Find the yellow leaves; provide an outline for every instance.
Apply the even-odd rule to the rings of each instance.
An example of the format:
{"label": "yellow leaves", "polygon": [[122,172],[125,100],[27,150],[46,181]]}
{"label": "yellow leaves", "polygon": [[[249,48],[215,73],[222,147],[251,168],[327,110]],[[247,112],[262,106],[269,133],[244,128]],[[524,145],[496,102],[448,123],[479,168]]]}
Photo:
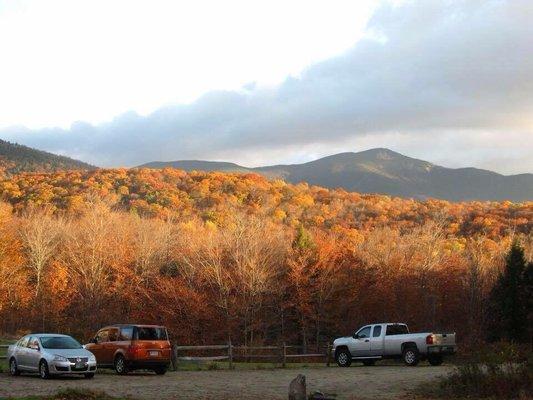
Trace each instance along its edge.
{"label": "yellow leaves", "polygon": [[105,198],[111,206],[152,218],[202,218],[206,215],[211,215],[208,219],[219,227],[227,225],[234,210],[264,216],[273,222],[291,229],[301,224],[328,229],[338,224],[349,229],[354,228],[365,235],[378,227],[389,227],[403,231],[410,231],[439,218],[438,215],[446,215],[445,234],[456,237],[483,234],[495,239],[512,229],[519,233],[529,233],[533,227],[533,203],[487,202],[453,203],[436,200],[420,201],[380,195],[362,195],[338,189],[331,190],[303,183],[295,185],[289,184],[280,179],[268,180],[260,175],[198,171],[189,173],[173,169],[156,170],[146,169],[103,169],[95,171],[74,171],[46,174],[22,174],[0,181],[0,198],[12,204],[15,212],[22,211],[30,205],[48,206],[60,213],[65,211],[78,216],[90,197]]}
{"label": "yellow leaves", "polygon": [[213,221],[209,220],[208,219],[205,223],[205,225],[208,230],[215,231],[217,230],[217,226]]}
{"label": "yellow leaves", "polygon": [[0,224],[4,223],[4,222],[10,218],[13,210],[13,208],[10,204],[6,203],[0,202]]}
{"label": "yellow leaves", "polygon": [[293,201],[297,206],[302,207],[309,207],[313,205],[314,204],[314,200],[312,196],[308,194],[304,193],[296,195],[293,199]]}

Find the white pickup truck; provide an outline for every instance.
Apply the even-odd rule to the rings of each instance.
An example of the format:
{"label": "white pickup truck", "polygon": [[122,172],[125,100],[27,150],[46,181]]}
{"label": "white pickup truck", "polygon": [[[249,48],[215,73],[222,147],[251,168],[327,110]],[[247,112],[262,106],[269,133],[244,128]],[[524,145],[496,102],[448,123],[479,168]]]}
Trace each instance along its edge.
{"label": "white pickup truck", "polygon": [[339,366],[344,367],[349,367],[353,360],[361,362],[365,365],[373,365],[377,360],[395,358],[401,358],[409,366],[416,366],[420,360],[427,359],[431,365],[442,365],[444,355],[451,355],[456,352],[455,333],[444,333],[438,334],[430,332],[420,333],[410,333],[406,324],[400,323],[380,323],[363,326],[351,336],[338,338],[333,343],[333,353]]}

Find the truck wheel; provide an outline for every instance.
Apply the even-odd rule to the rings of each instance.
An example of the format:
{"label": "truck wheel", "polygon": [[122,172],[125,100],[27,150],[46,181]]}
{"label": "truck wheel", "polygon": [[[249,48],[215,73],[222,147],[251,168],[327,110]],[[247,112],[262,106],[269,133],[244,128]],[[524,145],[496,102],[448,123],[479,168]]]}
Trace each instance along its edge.
{"label": "truck wheel", "polygon": [[351,354],[347,349],[340,349],[336,354],[336,361],[340,368],[341,367],[348,367],[350,366],[352,361]]}
{"label": "truck wheel", "polygon": [[430,365],[434,366],[438,366],[442,364],[443,362],[443,357],[440,355],[433,355],[428,357],[428,361]]}
{"label": "truck wheel", "polygon": [[375,365],[375,360],[363,360],[363,365],[366,366],[371,366]]}
{"label": "truck wheel", "polygon": [[406,347],[403,351],[402,357],[404,362],[407,366],[415,366],[418,364],[419,360],[419,353],[417,348],[415,347]]}

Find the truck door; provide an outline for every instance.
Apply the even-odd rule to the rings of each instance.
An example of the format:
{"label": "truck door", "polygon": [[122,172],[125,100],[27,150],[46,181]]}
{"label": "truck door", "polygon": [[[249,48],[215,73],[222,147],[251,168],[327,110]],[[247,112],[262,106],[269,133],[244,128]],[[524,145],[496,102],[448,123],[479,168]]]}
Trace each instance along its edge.
{"label": "truck door", "polygon": [[352,342],[352,346],[349,349],[352,357],[366,357],[370,356],[370,342],[371,326],[366,326],[357,331]]}
{"label": "truck door", "polygon": [[381,325],[376,325],[373,327],[372,334],[370,340],[370,354],[373,356],[384,356],[384,333]]}

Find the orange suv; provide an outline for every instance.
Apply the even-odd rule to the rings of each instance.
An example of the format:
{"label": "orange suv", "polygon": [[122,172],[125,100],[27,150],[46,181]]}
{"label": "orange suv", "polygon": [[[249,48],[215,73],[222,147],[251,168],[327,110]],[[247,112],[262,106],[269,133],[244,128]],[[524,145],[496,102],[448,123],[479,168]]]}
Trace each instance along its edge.
{"label": "orange suv", "polygon": [[141,369],[149,369],[160,375],[166,374],[171,358],[171,347],[165,326],[126,324],[117,324],[100,329],[90,343],[85,346],[87,350],[91,351],[96,357],[98,367],[115,369],[118,374],[127,374],[130,370]]}

